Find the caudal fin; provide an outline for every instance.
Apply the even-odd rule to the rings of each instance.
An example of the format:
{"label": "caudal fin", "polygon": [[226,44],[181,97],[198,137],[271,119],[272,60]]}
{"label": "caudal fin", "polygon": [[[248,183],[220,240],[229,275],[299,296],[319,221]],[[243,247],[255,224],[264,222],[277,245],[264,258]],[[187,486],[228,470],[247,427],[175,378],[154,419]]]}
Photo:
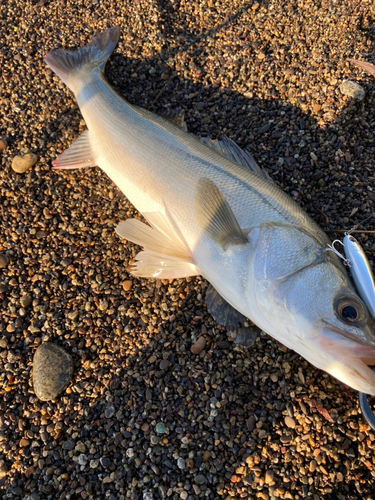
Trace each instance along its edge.
{"label": "caudal fin", "polygon": [[44,59],[50,67],[61,79],[68,87],[72,89],[70,82],[73,75],[84,70],[89,71],[98,66],[103,71],[107,60],[112,53],[116,46],[119,38],[119,26],[108,29],[97,36],[96,36],[86,45],[80,48],[75,52],[70,52],[63,49],[56,49],[47,54]]}

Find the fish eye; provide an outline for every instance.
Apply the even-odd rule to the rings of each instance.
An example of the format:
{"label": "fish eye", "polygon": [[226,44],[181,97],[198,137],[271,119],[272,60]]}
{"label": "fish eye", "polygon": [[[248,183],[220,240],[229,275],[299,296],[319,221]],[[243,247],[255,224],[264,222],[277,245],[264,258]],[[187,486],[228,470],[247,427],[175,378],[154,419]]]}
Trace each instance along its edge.
{"label": "fish eye", "polygon": [[357,319],[358,315],[358,313],[355,307],[351,306],[347,305],[349,306],[344,306],[342,309],[341,314],[343,318],[349,321],[354,321]]}
{"label": "fish eye", "polygon": [[366,319],[367,315],[365,306],[358,298],[354,297],[342,297],[337,300],[335,309],[340,319],[349,324],[353,324],[361,322]]}

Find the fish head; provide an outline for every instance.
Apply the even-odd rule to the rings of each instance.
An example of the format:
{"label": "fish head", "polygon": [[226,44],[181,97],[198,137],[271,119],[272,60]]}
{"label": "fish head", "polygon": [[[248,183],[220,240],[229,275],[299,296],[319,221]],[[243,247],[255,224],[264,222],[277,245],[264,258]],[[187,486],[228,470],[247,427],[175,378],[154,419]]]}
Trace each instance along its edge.
{"label": "fish head", "polygon": [[315,366],[327,372],[356,390],[375,395],[375,374],[367,364],[375,364],[375,328],[374,319],[358,294],[346,268],[335,254],[327,251],[325,241],[318,242],[316,238],[305,231],[294,228],[273,226],[261,229],[254,244],[257,248],[254,264],[255,291],[251,299],[256,305],[257,310],[251,319],[266,332],[300,354]]}
{"label": "fish head", "polygon": [[366,306],[358,294],[347,271],[335,262],[335,258],[328,258],[315,265],[308,266],[291,276],[280,281],[274,295],[278,304],[283,303],[282,314],[278,321],[283,322],[287,336],[292,342],[286,341],[286,345],[297,351],[310,362],[356,390],[369,394],[375,395],[375,374],[368,365],[375,364],[375,323]]}

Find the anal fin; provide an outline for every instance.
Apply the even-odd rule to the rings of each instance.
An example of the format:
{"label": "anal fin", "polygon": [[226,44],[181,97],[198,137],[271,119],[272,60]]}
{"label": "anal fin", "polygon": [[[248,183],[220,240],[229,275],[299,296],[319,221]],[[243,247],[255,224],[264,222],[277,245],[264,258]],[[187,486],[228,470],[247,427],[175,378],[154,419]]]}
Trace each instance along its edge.
{"label": "anal fin", "polygon": [[178,228],[174,224],[166,209],[166,216],[159,213],[151,213],[143,214],[152,227],[136,219],[129,219],[120,223],[116,228],[116,231],[120,237],[124,238],[143,247],[145,250],[137,254],[135,263],[130,266],[130,272],[134,275],[140,277],[156,277],[164,279],[173,279],[199,275],[200,271],[194,263],[191,252]]}
{"label": "anal fin", "polygon": [[180,259],[174,259],[170,256],[152,252],[153,251],[142,251],[137,254],[135,263],[129,266],[128,271],[135,276],[139,277],[167,279],[176,279],[199,275],[200,273],[199,269],[192,263],[184,261]]}
{"label": "anal fin", "polygon": [[206,301],[207,309],[216,322],[226,327],[228,335],[234,338],[235,343],[242,347],[251,347],[254,343],[261,330],[248,319],[234,308],[218,293],[214,287],[210,284],[207,290],[205,299]]}
{"label": "anal fin", "polygon": [[71,169],[92,167],[96,165],[92,154],[91,147],[89,139],[89,131],[85,130],[73,143],[71,146],[60,155],[52,162],[54,169]]}

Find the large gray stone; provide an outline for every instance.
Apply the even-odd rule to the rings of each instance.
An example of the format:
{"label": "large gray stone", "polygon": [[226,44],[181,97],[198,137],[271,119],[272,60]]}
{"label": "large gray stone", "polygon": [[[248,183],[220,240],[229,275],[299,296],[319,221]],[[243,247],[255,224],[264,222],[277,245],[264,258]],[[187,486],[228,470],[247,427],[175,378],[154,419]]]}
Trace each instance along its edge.
{"label": "large gray stone", "polygon": [[69,385],[73,371],[73,362],[71,356],[61,347],[53,343],[46,342],[36,350],[33,361],[33,383],[36,396],[43,401],[48,401],[54,399]]}

